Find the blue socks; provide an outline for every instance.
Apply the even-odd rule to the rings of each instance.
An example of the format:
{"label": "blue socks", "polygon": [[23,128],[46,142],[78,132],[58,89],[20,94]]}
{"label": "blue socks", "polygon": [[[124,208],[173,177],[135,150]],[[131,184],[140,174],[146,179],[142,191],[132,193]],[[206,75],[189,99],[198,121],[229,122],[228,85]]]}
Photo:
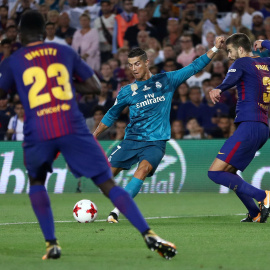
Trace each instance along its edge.
{"label": "blue socks", "polygon": [[32,206],[33,209],[38,220],[45,239],[47,241],[52,241],[56,240],[55,234],[54,231],[54,223],[53,216],[48,195],[45,186],[41,185],[32,185],[34,186],[30,186],[29,196]]}
{"label": "blue socks", "polygon": [[142,233],[145,233],[148,229],[149,231],[149,227],[137,206],[133,200],[127,192],[123,189],[117,186],[116,186],[111,189],[109,193],[109,197],[113,203],[121,212],[133,225],[135,227]]}
{"label": "blue socks", "polygon": [[235,191],[237,195],[247,208],[249,212],[252,217],[256,217],[259,211],[259,209],[256,205],[252,198],[256,199],[259,202],[264,200],[266,195],[264,190],[259,190],[261,189],[256,188],[243,180],[241,177],[235,174],[227,172],[221,171],[208,171],[208,175],[211,180],[216,183],[219,184],[223,185]]}
{"label": "blue socks", "polygon": [[132,198],[134,198],[139,192],[143,184],[143,180],[141,180],[135,177],[134,176],[124,189],[129,193]]}

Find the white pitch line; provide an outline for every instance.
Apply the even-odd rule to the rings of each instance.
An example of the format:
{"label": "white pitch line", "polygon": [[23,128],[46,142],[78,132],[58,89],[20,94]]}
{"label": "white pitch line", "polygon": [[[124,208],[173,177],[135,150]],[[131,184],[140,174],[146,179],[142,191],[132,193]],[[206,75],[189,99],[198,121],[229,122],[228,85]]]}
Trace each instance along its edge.
{"label": "white pitch line", "polygon": [[[144,218],[147,220],[162,219],[169,219],[192,218],[209,217],[218,217],[229,216],[227,215],[201,215],[187,216],[181,215],[183,216],[174,216],[156,217],[148,217]],[[35,224],[38,224],[38,222],[17,222],[15,223],[0,223],[0,226],[15,225]],[[75,221],[55,221],[55,223],[73,223],[77,221]],[[102,220],[97,220],[94,222],[105,222],[108,220],[104,219],[100,219]],[[241,213],[237,214],[229,215],[230,216],[235,216],[244,215],[246,214]],[[119,219],[119,221],[127,221],[127,219]]]}

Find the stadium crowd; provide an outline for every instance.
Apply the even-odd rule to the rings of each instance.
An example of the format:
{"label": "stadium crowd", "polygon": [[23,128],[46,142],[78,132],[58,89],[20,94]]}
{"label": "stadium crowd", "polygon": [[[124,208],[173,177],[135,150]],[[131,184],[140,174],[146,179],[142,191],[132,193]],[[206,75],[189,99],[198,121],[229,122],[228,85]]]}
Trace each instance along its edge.
{"label": "stadium crowd", "polygon": [[[42,0],[38,1],[30,0],[1,0],[0,5],[0,58],[1,62],[21,47],[18,29],[20,18],[24,12],[30,9],[39,10],[46,20],[46,34],[44,38],[44,42],[56,42],[73,48],[89,66],[93,68],[101,82],[101,92],[100,96],[88,95],[77,95],[78,105],[85,118],[90,131],[93,132],[106,112],[113,106],[116,97],[122,86],[132,83],[134,79],[127,65],[127,56],[130,49],[139,47],[146,51],[149,58],[151,72],[154,74],[176,70],[188,65],[195,59],[203,54],[214,46],[214,40],[217,35],[230,35],[237,32],[247,34],[252,42],[259,39],[270,39],[270,0],[228,0],[196,1],[158,0],[154,1],[144,0]],[[220,103],[213,104],[208,92],[219,85],[223,80],[231,64],[227,57],[225,50],[221,50],[212,62],[202,71],[193,76],[180,86],[175,93],[171,108],[170,118],[172,131],[172,138],[179,139],[228,138],[233,134],[235,127],[233,123],[237,98],[236,89],[231,89],[223,93]],[[22,140],[23,110],[18,95],[11,92],[7,97],[0,100],[0,140]],[[102,140],[110,139],[115,140],[123,139],[126,127],[129,121],[129,112],[127,107],[122,113],[114,128],[107,130],[97,139]],[[269,51],[253,51],[253,54],[264,57],[269,56]]]}

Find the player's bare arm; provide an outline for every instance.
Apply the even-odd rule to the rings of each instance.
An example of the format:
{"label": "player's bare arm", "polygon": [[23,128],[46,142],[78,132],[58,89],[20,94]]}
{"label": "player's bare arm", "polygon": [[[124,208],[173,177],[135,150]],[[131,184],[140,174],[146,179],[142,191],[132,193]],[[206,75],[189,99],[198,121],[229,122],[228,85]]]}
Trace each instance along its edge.
{"label": "player's bare arm", "polygon": [[219,49],[222,49],[225,42],[225,37],[221,36],[217,36],[219,37],[216,37],[215,44],[215,46],[207,52],[207,56],[211,59],[215,56]]}
{"label": "player's bare arm", "polygon": [[109,128],[109,127],[104,124],[101,122],[100,122],[98,126],[94,132],[93,135],[95,138],[99,136],[99,134],[100,134],[105,131],[105,130]]}
{"label": "player's bare arm", "polygon": [[77,91],[83,94],[95,94],[99,95],[100,93],[100,82],[96,75],[94,74],[92,77],[87,79],[86,81],[82,82],[74,82],[75,87]]}

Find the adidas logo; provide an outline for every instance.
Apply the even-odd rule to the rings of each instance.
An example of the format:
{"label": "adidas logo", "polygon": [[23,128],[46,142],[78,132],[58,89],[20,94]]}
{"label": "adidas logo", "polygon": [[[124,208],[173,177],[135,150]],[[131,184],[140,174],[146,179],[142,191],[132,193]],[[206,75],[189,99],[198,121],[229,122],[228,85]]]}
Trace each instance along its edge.
{"label": "adidas logo", "polygon": [[151,89],[151,87],[147,87],[146,84],[143,89],[143,91],[147,91],[147,90]]}

